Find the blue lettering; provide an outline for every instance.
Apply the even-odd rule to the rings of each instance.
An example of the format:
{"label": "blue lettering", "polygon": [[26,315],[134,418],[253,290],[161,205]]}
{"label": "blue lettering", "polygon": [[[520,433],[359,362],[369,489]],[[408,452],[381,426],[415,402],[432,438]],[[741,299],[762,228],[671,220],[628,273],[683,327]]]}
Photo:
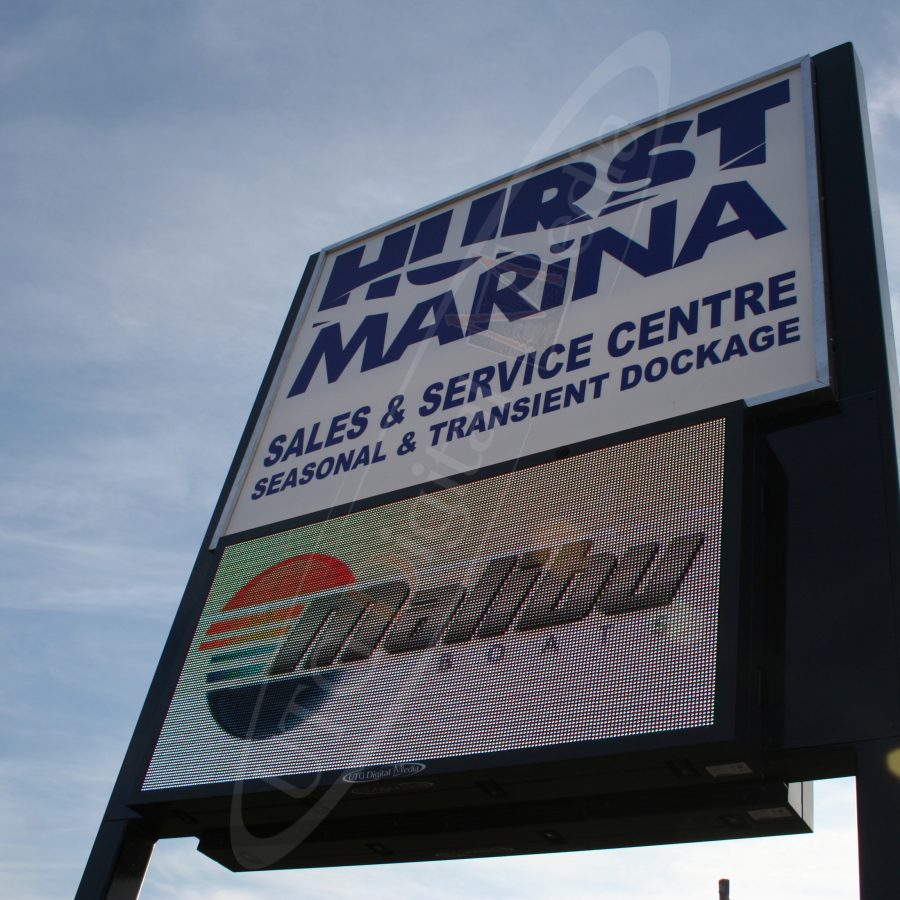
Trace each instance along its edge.
{"label": "blue lettering", "polygon": [[778,332],[778,342],[780,346],[800,341],[801,337],[799,331],[799,320],[797,317],[778,322],[777,326]]}
{"label": "blue lettering", "polygon": [[699,325],[699,311],[700,305],[699,300],[695,299],[689,303],[687,312],[680,306],[671,307],[669,313],[668,341],[674,341],[678,336],[679,329],[687,335],[693,335],[697,333]]}
{"label": "blue lettering", "polygon": [[668,360],[664,357],[655,357],[648,362],[645,368],[644,376],[649,384],[660,380],[667,374],[668,368]]}
{"label": "blue lettering", "polygon": [[528,417],[530,409],[530,398],[526,397],[521,397],[513,402],[513,411],[510,418],[513,423],[516,423],[521,421]]}
{"label": "blue lettering", "polygon": [[559,307],[563,304],[565,291],[568,279],[570,260],[566,259],[548,265],[541,302],[541,311]]}
{"label": "blue lettering", "polygon": [[484,397],[491,396],[493,392],[490,383],[495,373],[494,366],[487,366],[475,370],[472,374],[471,381],[471,385],[468,397],[470,403],[480,395]]}
{"label": "blue lettering", "polygon": [[603,254],[609,254],[644,277],[654,275],[672,268],[676,219],[676,200],[656,207],[651,211],[648,242],[646,247],[612,228],[608,227],[582,237],[572,296],[573,301],[596,294],[598,290]]}
{"label": "blue lettering", "polygon": [[439,382],[427,386],[423,392],[423,399],[424,403],[417,409],[421,416],[426,416],[431,414],[437,410],[441,403],[442,390],[443,384]]}
{"label": "blue lettering", "polygon": [[690,359],[693,350],[685,349],[676,353],[672,359],[671,364],[671,371],[677,375],[684,374],[693,368],[693,363]]}
{"label": "blue lettering", "polygon": [[589,192],[596,180],[596,169],[588,163],[573,163],[544,172],[513,185],[510,191],[509,206],[504,220],[502,236],[533,233],[540,226],[547,230],[589,219],[589,215],[574,202]]}
{"label": "blue lettering", "polygon": [[766,162],[766,132],[765,117],[766,111],[789,102],[789,82],[784,80],[700,113],[698,117],[698,135],[703,135],[716,130],[720,130],[720,149],[719,166],[726,169],[762,164]]}
{"label": "blue lettering", "polygon": [[748,306],[753,315],[760,315],[765,313],[765,306],[758,300],[764,294],[764,286],[758,282],[754,282],[736,287],[734,292],[735,302],[735,321],[744,320]]}
{"label": "blue lettering", "polygon": [[748,340],[750,348],[753,352],[759,352],[764,351],[772,347],[775,341],[774,332],[772,326],[765,325],[755,329],[750,335]]}
{"label": "blue lettering", "polygon": [[307,389],[320,361],[324,360],[328,382],[333,383],[339,378],[359,349],[363,347],[362,371],[368,371],[382,364],[388,313],[380,313],[365,317],[355,332],[344,346],[341,334],[340,323],[332,323],[319,330],[312,346],[287,396],[291,397],[304,393]]}
{"label": "blue lettering", "polygon": [[443,250],[448,232],[453,212],[451,209],[424,220],[420,223],[410,257],[409,262],[414,263],[437,254]]}
{"label": "blue lettering", "polygon": [[797,302],[797,298],[795,294],[788,296],[784,295],[795,290],[795,286],[793,280],[797,274],[792,270],[779,275],[773,276],[768,279],[769,296],[769,302],[768,306],[769,310],[775,310],[784,308]]}
{"label": "blue lettering", "polygon": [[[675,263],[676,267],[702,259],[710,244],[747,230],[756,240],[787,229],[747,181],[712,186],[704,203]],[[723,213],[729,206],[736,217],[720,224]]]}
{"label": "blue lettering", "polygon": [[622,370],[620,388],[622,391],[630,389],[639,384],[642,379],[642,370],[640,365],[629,365]]}
{"label": "blue lettering", "polygon": [[558,360],[552,365],[548,365],[548,360],[551,354],[562,355],[565,351],[565,346],[561,344],[553,344],[545,349],[541,354],[538,365],[538,376],[543,379],[548,379],[554,376],[560,372],[564,365],[563,360]]}
{"label": "blue lettering", "polygon": [[735,355],[743,357],[749,354],[745,346],[742,338],[740,334],[733,334],[729,339],[722,357],[722,361],[726,362]]}
{"label": "blue lettering", "polygon": [[461,247],[494,239],[497,235],[506,194],[506,188],[476,199],[471,203],[462,241]]}
{"label": "blue lettering", "polygon": [[628,339],[624,343],[620,343],[619,338],[623,333],[635,331],[636,327],[635,323],[627,321],[614,327],[610,334],[608,342],[608,352],[610,356],[616,357],[624,356],[632,350],[635,344],[634,340]]}
{"label": "blue lettering", "polygon": [[555,387],[544,392],[543,397],[542,412],[545,413],[556,411],[561,407],[562,397],[562,387]]}
{"label": "blue lettering", "polygon": [[[464,334],[459,324],[460,318],[452,292],[447,291],[429,300],[418,303],[413,309],[389,348],[377,365],[381,365],[399,360],[408,348],[414,344],[436,336],[441,345],[464,338]],[[425,327],[424,323],[430,317],[434,320]]]}
{"label": "blue lettering", "polygon": [[663,321],[666,315],[665,310],[643,316],[640,321],[639,341],[638,343],[639,349],[644,349],[664,343],[665,339],[662,335],[664,328]]}
{"label": "blue lettering", "polygon": [[296,430],[295,434],[287,448],[282,455],[282,459],[286,459],[293,456],[301,456],[304,452],[305,431],[303,427]]}
{"label": "blue lettering", "polygon": [[[480,276],[477,283],[474,300],[466,334],[468,336],[484,331],[488,328],[494,306],[500,310],[510,322],[539,312],[519,293],[534,281],[541,267],[541,258],[534,254],[525,254],[505,260]],[[514,272],[513,284],[501,287],[501,276]]]}
{"label": "blue lettering", "polygon": [[335,260],[318,309],[325,310],[346,304],[350,291],[371,281],[381,278],[391,272],[401,268],[405,263],[415,226],[410,226],[401,230],[387,235],[383,240],[379,256],[375,261],[365,264],[361,263],[367,244],[339,255]]}
{"label": "blue lettering", "polygon": [[[610,163],[607,178],[611,183],[620,184],[647,180],[646,184],[631,190],[614,191],[607,199],[609,204],[636,193],[689,177],[694,169],[695,159],[692,153],[684,149],[657,152],[660,146],[682,143],[692,124],[690,119],[666,124],[643,134],[623,147]],[[605,208],[603,213],[607,213],[631,204],[627,203]]]}
{"label": "blue lettering", "polygon": [[728,299],[731,295],[731,290],[720,292],[703,298],[702,305],[710,308],[710,323],[711,327],[719,327],[722,322],[722,308],[724,301]]}
{"label": "blue lettering", "polygon": [[590,361],[589,356],[591,349],[590,345],[593,335],[589,333],[577,337],[571,340],[569,346],[569,351],[567,360],[566,371],[573,371],[590,365]]}
{"label": "blue lettering", "polygon": [[287,439],[287,435],[282,434],[275,437],[269,444],[269,454],[263,461],[263,465],[268,467],[278,463],[282,457],[283,444]]}
{"label": "blue lettering", "polygon": [[713,365],[721,363],[722,359],[717,356],[716,349],[720,341],[717,339],[708,344],[702,344],[697,347],[696,354],[696,365],[697,369],[703,368],[707,362]]}
{"label": "blue lettering", "polygon": [[450,378],[447,383],[447,389],[445,399],[443,405],[444,409],[454,408],[463,405],[465,401],[464,397],[466,390],[466,382],[468,379],[468,373],[464,373]]}
{"label": "blue lettering", "polygon": [[367,406],[363,406],[358,409],[352,414],[351,421],[351,426],[347,432],[347,439],[353,439],[364,433],[368,424],[368,416],[371,412],[371,407]]}
{"label": "blue lettering", "polygon": [[[355,451],[351,450],[342,452],[338,454],[334,470],[334,474],[338,474],[351,471],[351,468],[357,467],[352,464],[356,455]],[[359,454],[360,458],[364,453],[368,454],[368,445],[364,445]]]}

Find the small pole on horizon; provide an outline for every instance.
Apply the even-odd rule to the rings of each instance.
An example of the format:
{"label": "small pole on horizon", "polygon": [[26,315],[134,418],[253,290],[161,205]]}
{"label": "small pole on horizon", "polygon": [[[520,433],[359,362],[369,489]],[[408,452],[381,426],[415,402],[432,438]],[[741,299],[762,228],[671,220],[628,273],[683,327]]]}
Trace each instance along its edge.
{"label": "small pole on horizon", "polygon": [[719,895],[718,893],[719,900],[730,900],[730,883],[729,879],[719,879],[718,885]]}

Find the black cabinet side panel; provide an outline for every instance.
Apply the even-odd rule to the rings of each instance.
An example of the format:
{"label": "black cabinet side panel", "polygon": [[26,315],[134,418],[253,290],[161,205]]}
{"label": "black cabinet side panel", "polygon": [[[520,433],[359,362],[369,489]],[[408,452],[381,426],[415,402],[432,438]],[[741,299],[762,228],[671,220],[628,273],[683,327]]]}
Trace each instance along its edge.
{"label": "black cabinet side panel", "polygon": [[842,401],[842,413],[770,434],[770,443],[784,470],[787,484],[785,542],[785,665],[784,748],[797,748],[863,740],[897,733],[900,728],[900,684],[895,626],[896,604],[890,561],[889,501],[892,485],[885,482],[881,466],[871,464],[871,453],[882,442],[874,398],[863,397]]}

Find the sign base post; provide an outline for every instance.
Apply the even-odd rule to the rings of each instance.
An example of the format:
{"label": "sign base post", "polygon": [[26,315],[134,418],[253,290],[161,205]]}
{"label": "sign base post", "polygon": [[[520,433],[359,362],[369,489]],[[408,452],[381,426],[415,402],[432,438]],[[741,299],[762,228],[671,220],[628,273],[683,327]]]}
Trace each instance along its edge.
{"label": "sign base post", "polygon": [[103,819],[74,900],[137,900],[145,875],[156,839],[147,832],[146,826],[136,821]]}

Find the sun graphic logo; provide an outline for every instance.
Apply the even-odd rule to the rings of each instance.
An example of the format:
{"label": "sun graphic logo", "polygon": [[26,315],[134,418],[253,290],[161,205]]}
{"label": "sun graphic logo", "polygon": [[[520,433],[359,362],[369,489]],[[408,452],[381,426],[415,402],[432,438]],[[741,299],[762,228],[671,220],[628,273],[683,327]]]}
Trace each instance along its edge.
{"label": "sun graphic logo", "polygon": [[[341,672],[335,670],[275,679],[274,663],[286,637],[305,609],[310,596],[356,583],[355,575],[342,560],[323,554],[313,553],[299,555],[280,561],[261,572],[234,594],[222,608],[220,616],[207,628],[197,650],[207,656],[207,700],[211,713],[221,728],[235,737],[252,740],[268,738],[296,727],[323,703]],[[259,676],[271,676],[260,681]]]}

